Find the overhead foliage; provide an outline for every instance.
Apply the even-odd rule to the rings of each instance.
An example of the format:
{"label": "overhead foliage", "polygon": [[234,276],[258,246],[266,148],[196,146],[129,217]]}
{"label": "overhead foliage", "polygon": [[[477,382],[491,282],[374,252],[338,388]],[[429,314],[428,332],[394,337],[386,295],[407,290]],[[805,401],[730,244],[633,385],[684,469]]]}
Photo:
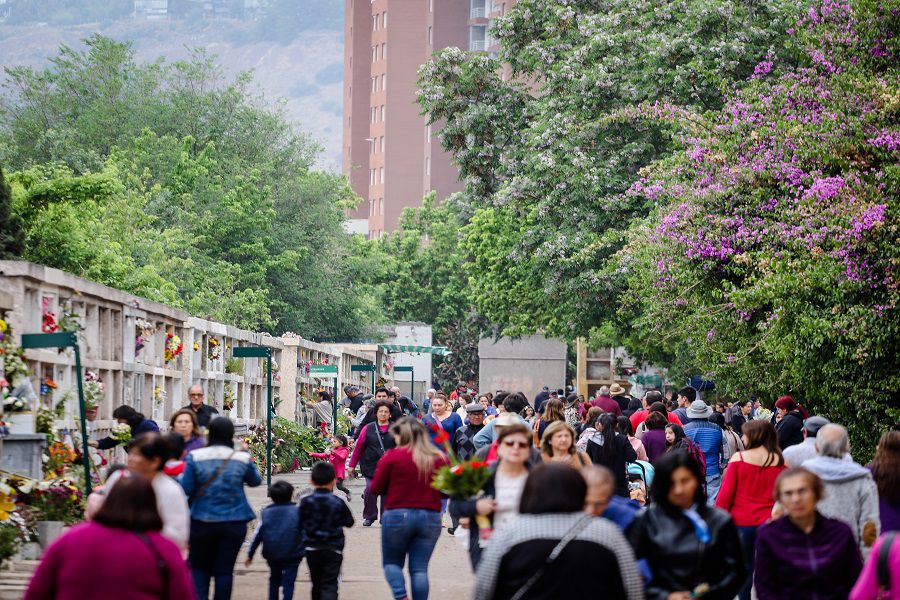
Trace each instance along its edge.
{"label": "overhead foliage", "polygon": [[14,213],[23,219],[26,236],[24,257],[208,317],[249,328],[279,332],[291,330],[308,337],[359,336],[365,324],[365,303],[351,291],[353,283],[344,268],[347,236],[341,228],[345,210],[357,201],[344,178],[310,170],[319,148],[303,134],[295,131],[278,108],[272,109],[254,91],[249,73],[227,82],[213,57],[196,50],[188,61],[137,63],[130,45],[96,35],[85,40],[84,50],[62,46],[45,71],[21,67],[7,68],[0,104],[1,162],[18,171],[8,174],[14,185]]}

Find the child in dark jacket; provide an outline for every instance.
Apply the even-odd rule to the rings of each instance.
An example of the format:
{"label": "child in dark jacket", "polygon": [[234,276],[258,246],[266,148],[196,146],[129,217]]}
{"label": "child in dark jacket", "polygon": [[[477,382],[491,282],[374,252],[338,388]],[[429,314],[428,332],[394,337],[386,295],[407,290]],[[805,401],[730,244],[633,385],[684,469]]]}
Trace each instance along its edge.
{"label": "child in dark jacket", "polygon": [[346,477],[346,462],[349,452],[348,441],[346,436],[342,435],[336,435],[332,440],[333,447],[330,452],[316,453],[311,453],[310,457],[329,460],[334,467],[336,480],[336,488],[345,493],[348,503],[351,499],[351,492],[343,483]]}
{"label": "child in dark jacket", "polygon": [[260,522],[249,550],[245,565],[250,566],[258,546],[262,543],[262,554],[270,568],[269,591],[269,600],[279,600],[279,588],[283,589],[283,600],[292,600],[299,565],[303,556],[303,546],[298,519],[299,515],[296,504],[292,500],[294,487],[285,481],[280,480],[273,483],[269,489],[269,495],[273,502],[262,510]]}
{"label": "child in dark jacket", "polygon": [[333,494],[336,481],[334,465],[327,462],[317,462],[311,468],[311,482],[316,491],[300,499],[299,519],[304,551],[306,556],[312,584],[312,598],[318,600],[332,600],[338,598],[338,579],[342,563],[342,556],[345,540],[343,528],[352,526],[355,522],[347,504]]}

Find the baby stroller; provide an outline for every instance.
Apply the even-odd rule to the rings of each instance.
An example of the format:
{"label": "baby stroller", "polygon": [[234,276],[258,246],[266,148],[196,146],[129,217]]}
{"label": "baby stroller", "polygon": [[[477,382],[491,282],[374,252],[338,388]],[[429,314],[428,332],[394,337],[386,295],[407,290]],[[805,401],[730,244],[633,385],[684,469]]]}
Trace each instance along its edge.
{"label": "baby stroller", "polygon": [[649,489],[652,483],[654,475],[654,468],[650,462],[637,460],[639,461],[626,463],[626,473],[628,481],[629,493],[630,498],[636,501],[642,505],[646,505],[649,501]]}

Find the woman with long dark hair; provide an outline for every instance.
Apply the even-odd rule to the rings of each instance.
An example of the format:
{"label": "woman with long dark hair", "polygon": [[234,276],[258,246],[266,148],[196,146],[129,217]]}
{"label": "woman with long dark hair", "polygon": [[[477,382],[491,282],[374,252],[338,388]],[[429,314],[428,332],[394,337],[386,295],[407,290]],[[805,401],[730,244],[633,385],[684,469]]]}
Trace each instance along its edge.
{"label": "woman with long dark hair", "polygon": [[744,583],[748,574],[736,527],[727,513],[716,508],[707,506],[704,487],[705,477],[696,461],[684,450],[675,450],[660,457],[655,464],[655,475],[650,489],[654,503],[638,515],[629,531],[629,537],[638,559],[646,559],[654,576],[645,589],[649,600],[688,600],[695,597],[723,599],[733,598]]}
{"label": "woman with long dark hair", "polygon": [[881,528],[882,533],[894,531],[900,531],[900,430],[893,430],[883,434],[878,444],[872,464],[870,468],[878,490]]}
{"label": "woman with long dark hair", "polygon": [[[111,415],[116,419],[118,424],[128,424],[131,430],[131,440],[144,433],[154,432],[159,433],[159,427],[156,422],[145,417],[142,413],[138,412],[130,406],[123,405],[116,408]],[[125,442],[119,439],[108,436],[99,440],[92,440],[88,442],[88,445],[102,450],[111,449]]]}
{"label": "woman with long dark hair", "polygon": [[394,598],[408,598],[403,568],[408,558],[412,598],[426,600],[429,592],[428,564],[441,531],[441,494],[431,486],[435,472],[449,461],[432,443],[425,425],[413,417],[403,417],[391,426],[390,431],[396,446],[387,451],[378,463],[371,487],[372,493],[384,496],[384,513],[381,520],[382,530],[381,540],[384,574]]}
{"label": "woman with long dark hair", "polygon": [[160,534],[163,524],[157,509],[157,500],[151,483],[141,475],[129,474],[110,489],[103,505],[91,520],[77,525],[65,533],[47,548],[25,594],[25,600],[79,600],[89,598],[194,598],[194,593],[187,567],[177,546]]}
{"label": "woman with long dark hair", "polygon": [[[487,549],[477,574],[475,600],[508,600],[512,598],[576,598],[637,599],[643,597],[641,582],[631,549],[614,523],[583,512],[587,485],[579,471],[560,463],[536,466],[529,475],[522,494],[519,518],[499,534]],[[585,577],[585,565],[590,565],[590,575]]]}
{"label": "woman with long dark hair", "polygon": [[543,413],[536,418],[533,424],[534,447],[540,448],[540,443],[545,430],[551,423],[559,421],[565,422],[565,405],[563,401],[556,398],[552,398],[546,402]]}
{"label": "woman with long dark hair", "polygon": [[247,532],[247,523],[256,517],[245,495],[244,485],[255,487],[261,484],[262,478],[249,453],[234,449],[234,425],[228,417],[215,417],[210,421],[208,431],[208,446],[191,452],[187,457],[183,478],[181,482],[190,504],[191,518],[189,563],[197,595],[201,600],[208,599],[211,578],[215,579],[214,600],[227,600],[231,597],[234,565]]}
{"label": "woman with long dark hair", "polygon": [[624,497],[629,497],[626,467],[626,462],[633,462],[637,460],[637,454],[626,436],[618,433],[616,427],[616,417],[609,413],[604,413],[597,420],[595,424],[596,433],[591,437],[587,445],[586,452],[594,464],[605,466],[613,472],[616,482],[614,494]]}
{"label": "woman with long dark hair", "polygon": [[[778,446],[777,433],[769,421],[750,421],[743,425],[743,437],[746,450],[733,454],[725,472],[719,494],[715,502],[716,506],[730,513],[737,527],[748,568],[751,575],[754,569],[755,545],[757,529],[770,518],[774,502],[772,494],[777,478],[786,468],[782,454]],[[739,595],[742,600],[749,600],[751,596],[752,578],[746,582]]]}

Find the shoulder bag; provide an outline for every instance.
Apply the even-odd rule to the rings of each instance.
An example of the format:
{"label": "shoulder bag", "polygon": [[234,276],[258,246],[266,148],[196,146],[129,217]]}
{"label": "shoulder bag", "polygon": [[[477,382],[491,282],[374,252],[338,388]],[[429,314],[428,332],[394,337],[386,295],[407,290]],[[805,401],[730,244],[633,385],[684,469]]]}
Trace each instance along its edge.
{"label": "shoulder bag", "polygon": [[193,492],[188,500],[189,506],[192,506],[218,477],[222,472],[236,452],[234,449],[231,454],[225,459],[209,479],[202,484]]}
{"label": "shoulder bag", "polygon": [[591,514],[585,514],[576,521],[564,535],[557,545],[552,550],[545,562],[526,582],[512,597],[511,600],[521,600],[528,592],[541,578],[545,574],[547,570],[556,560],[565,548],[578,534],[581,530],[585,522],[593,518]]}

